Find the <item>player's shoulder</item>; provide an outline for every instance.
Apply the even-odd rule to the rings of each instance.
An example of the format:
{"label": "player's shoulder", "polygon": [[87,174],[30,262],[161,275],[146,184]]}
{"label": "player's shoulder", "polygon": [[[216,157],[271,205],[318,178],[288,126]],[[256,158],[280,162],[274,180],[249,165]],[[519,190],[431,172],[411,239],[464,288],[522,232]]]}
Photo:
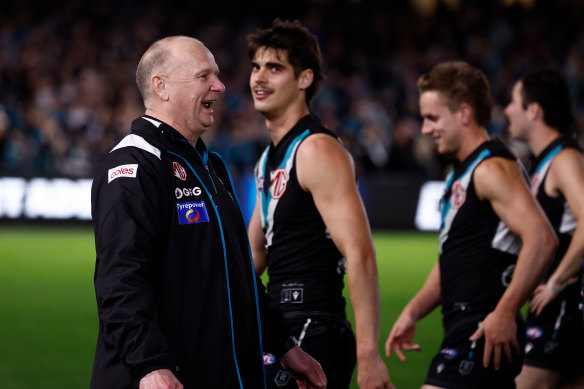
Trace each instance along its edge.
{"label": "player's shoulder", "polygon": [[565,147],[560,150],[552,163],[552,167],[554,163],[559,165],[570,164],[574,163],[577,164],[581,164],[584,160],[584,156],[581,150],[577,148],[573,147]]}
{"label": "player's shoulder", "polygon": [[309,163],[315,168],[321,165],[326,165],[333,164],[340,159],[344,160],[349,158],[349,154],[342,144],[335,138],[327,134],[321,133],[309,135],[300,145],[297,152],[297,160],[301,160]]}
{"label": "player's shoulder", "polygon": [[527,189],[527,179],[521,167],[517,161],[501,157],[493,157],[484,160],[475,169],[473,175],[475,189],[479,198],[483,200],[504,197],[513,193],[520,188],[522,190]]}
{"label": "player's shoulder", "polygon": [[485,159],[478,164],[474,172],[474,176],[475,180],[483,180],[494,181],[511,177],[520,176],[521,168],[518,161],[514,159],[510,159],[503,156],[494,156]]}

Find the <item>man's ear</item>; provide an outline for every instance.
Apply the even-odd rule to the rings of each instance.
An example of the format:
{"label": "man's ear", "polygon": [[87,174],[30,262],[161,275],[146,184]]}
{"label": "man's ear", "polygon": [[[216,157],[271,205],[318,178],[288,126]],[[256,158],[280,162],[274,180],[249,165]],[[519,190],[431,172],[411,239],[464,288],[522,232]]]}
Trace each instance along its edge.
{"label": "man's ear", "polygon": [[539,103],[535,102],[533,102],[528,104],[527,109],[526,109],[528,117],[530,120],[543,119],[543,111]]}
{"label": "man's ear", "polygon": [[168,93],[166,89],[166,85],[164,79],[159,76],[155,75],[151,78],[151,85],[152,89],[157,96],[164,101],[168,101]]}
{"label": "man's ear", "polygon": [[307,89],[312,84],[314,76],[314,73],[312,69],[305,69],[300,73],[298,78],[299,82],[299,88],[303,90]]}
{"label": "man's ear", "polygon": [[470,124],[472,120],[472,108],[467,104],[466,103],[462,103],[459,108],[460,115],[461,119],[461,123],[466,126]]}

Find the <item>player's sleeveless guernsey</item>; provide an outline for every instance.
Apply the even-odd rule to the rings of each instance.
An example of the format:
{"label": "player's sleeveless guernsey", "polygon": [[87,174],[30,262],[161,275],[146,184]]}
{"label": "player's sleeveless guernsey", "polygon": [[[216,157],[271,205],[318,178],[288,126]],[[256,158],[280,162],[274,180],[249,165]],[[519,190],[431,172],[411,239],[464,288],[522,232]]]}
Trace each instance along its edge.
{"label": "player's sleeveless guernsey", "polygon": [[496,214],[488,201],[483,201],[478,198],[474,186],[473,173],[476,167],[487,158],[500,157],[511,160],[517,160],[500,140],[494,139],[480,145],[466,160],[456,166],[448,177],[444,195],[440,203],[442,221],[439,238],[440,269],[441,279],[441,303],[445,322],[463,312],[490,312],[494,308],[510,281],[521,244],[520,239],[509,231]]}
{"label": "player's sleeveless guernsey", "polygon": [[255,168],[255,174],[257,193],[257,201],[260,206],[260,216],[267,243],[267,259],[269,280],[268,291],[271,296],[271,303],[279,306],[282,311],[322,311],[338,313],[344,315],[345,302],[342,296],[344,268],[343,258],[331,238],[310,194],[301,188],[297,178],[295,158],[299,145],[312,134],[321,133],[336,137],[333,133],[325,128],[315,115],[307,115],[298,122],[282,139],[277,146],[270,144],[263,153]]}
{"label": "player's sleeveless guernsey", "polygon": [[[581,351],[584,345],[584,324],[579,305],[581,301],[580,284],[572,284],[563,289],[558,296],[548,303],[538,317],[533,312],[529,311],[527,317],[527,329],[526,334],[528,341],[525,348],[524,364],[556,371],[567,374],[579,375],[584,373],[584,357]],[[573,148],[582,151],[575,140],[560,137],[549,144],[538,157],[533,160],[530,171],[532,190],[559,239],[559,246],[554,257],[552,265],[543,281],[546,282],[557,267],[567,250],[577,225],[577,222],[565,198],[561,195],[556,198],[552,198],[546,194],[544,189],[550,166],[557,155],[566,148]]]}
{"label": "player's sleeveless guernsey", "polygon": [[553,264],[550,268],[548,276],[554,271],[565,253],[568,247],[577,224],[577,222],[565,198],[561,195],[556,198],[549,197],[543,189],[549,168],[553,160],[562,149],[569,148],[573,148],[582,151],[576,141],[572,139],[560,137],[549,144],[539,156],[535,160],[530,170],[532,191],[549,220],[559,239],[560,243],[555,256]]}

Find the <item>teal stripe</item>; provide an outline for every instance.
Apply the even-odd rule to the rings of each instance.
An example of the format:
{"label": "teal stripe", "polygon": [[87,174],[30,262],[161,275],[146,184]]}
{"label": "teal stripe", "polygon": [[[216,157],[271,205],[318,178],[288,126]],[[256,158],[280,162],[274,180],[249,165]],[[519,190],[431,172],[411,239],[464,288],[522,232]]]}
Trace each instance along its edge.
{"label": "teal stripe", "polygon": [[[304,139],[310,134],[310,130],[306,128],[306,130],[297,136],[288,147],[285,156],[277,168],[285,168],[287,162],[291,157],[291,155],[296,145]],[[271,203],[272,197],[271,193],[268,187],[267,194],[265,190],[262,190],[261,197],[262,195],[262,203],[264,219],[264,225],[267,225],[268,209],[270,201]],[[267,154],[264,164],[264,177],[266,173],[266,166],[268,158]]]}
{"label": "teal stripe", "polygon": [[[252,279],[254,288],[254,293],[256,308],[256,315],[258,326],[258,332],[260,345],[261,361],[263,361],[263,343],[259,304],[257,283],[256,280],[256,273],[250,246],[249,239],[246,239],[248,243],[248,252],[251,264]],[[245,226],[245,221],[241,212],[241,208],[239,200],[236,192],[234,183],[231,175],[224,160],[220,154],[213,152],[222,162],[227,172],[234,195],[238,206],[240,210],[240,214]],[[264,389],[266,389],[267,385],[265,371],[265,367],[263,363],[262,364],[264,384]]]}
{"label": "teal stripe", "polygon": [[539,173],[548,162],[554,157],[563,149],[563,145],[558,145],[543,159],[537,167],[535,171]]}
{"label": "teal stripe", "polygon": [[202,157],[199,152],[191,143],[186,140],[181,139],[178,141],[182,141],[188,143],[193,149],[199,157],[200,158],[203,165],[206,169],[214,189],[215,193],[217,193],[217,189],[213,180],[209,172],[208,171],[207,165],[208,159],[208,151],[204,150]]}
{"label": "teal stripe", "polygon": [[235,343],[233,325],[233,315],[231,297],[229,276],[228,273],[228,265],[226,255],[226,250],[225,239],[221,219],[211,195],[197,173],[188,161],[182,156],[168,150],[167,152],[180,158],[184,161],[199,181],[213,207],[213,209],[218,220],[219,224],[223,253],[223,257],[224,261],[227,284],[228,298],[230,317],[231,330],[232,348],[233,355],[237,374],[240,386],[240,389],[244,389],[242,382],[237,359],[235,347]]}
{"label": "teal stripe", "polygon": [[[474,167],[476,163],[482,160],[491,155],[491,150],[485,149],[477,156],[460,177],[461,178],[467,175]],[[444,228],[445,219],[450,209],[450,201],[446,201],[444,197],[440,200],[442,201],[441,224],[441,229]],[[449,177],[446,185],[445,192],[449,190],[454,180],[454,172],[452,172]]]}

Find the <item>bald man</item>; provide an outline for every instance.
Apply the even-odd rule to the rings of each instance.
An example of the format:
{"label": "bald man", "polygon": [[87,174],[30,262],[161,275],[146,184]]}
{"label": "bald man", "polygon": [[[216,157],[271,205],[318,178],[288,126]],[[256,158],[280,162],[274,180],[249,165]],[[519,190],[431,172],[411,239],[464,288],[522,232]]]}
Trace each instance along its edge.
{"label": "bald man", "polygon": [[297,346],[280,316],[267,308],[265,289],[255,274],[244,221],[228,169],[219,155],[208,150],[200,137],[214,122],[213,108],[225,87],[218,78],[219,70],[212,54],[199,40],[176,35],[156,42],[142,55],[135,77],[146,109],[145,114],[132,122],[132,131],[106,157],[97,171],[92,188],[92,214],[95,228],[96,262],[94,281],[98,308],[99,330],[91,384],[91,388],[138,388],[142,389],[183,388],[265,388],[262,343],[274,351],[301,387],[325,388],[326,379],[319,364]]}

